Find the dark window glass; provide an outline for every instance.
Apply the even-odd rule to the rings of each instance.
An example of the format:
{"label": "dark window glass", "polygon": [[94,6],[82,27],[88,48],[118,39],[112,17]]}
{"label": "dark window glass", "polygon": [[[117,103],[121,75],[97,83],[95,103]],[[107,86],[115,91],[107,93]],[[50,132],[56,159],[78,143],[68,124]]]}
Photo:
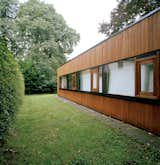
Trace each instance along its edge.
{"label": "dark window glass", "polygon": [[77,90],[80,90],[80,81],[81,83],[80,78],[80,72],[77,72],[76,75],[76,82]]}
{"label": "dark window glass", "polygon": [[72,89],[72,81],[71,74],[68,74],[67,77],[67,89]]}
{"label": "dark window glass", "polygon": [[100,66],[99,69],[99,93],[102,93],[102,66]]}
{"label": "dark window glass", "polygon": [[108,93],[109,85],[109,74],[110,76],[109,67],[108,65],[104,65],[102,71],[102,73],[103,77],[102,75],[103,82],[103,86],[102,84],[103,88],[103,93],[106,94]]}

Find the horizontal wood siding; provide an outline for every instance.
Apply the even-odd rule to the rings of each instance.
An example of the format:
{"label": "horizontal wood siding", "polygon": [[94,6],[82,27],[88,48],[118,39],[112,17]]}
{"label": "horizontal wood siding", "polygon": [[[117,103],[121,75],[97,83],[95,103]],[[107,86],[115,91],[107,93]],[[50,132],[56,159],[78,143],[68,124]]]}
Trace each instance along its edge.
{"label": "horizontal wood siding", "polygon": [[108,63],[122,59],[132,57],[136,55],[143,54],[150,51],[158,49],[160,49],[160,12],[158,12],[153,15],[136,24],[122,32],[107,40],[103,42],[95,47],[91,49],[65,64],[58,69],[58,72],[59,76],[85,69],[89,67],[92,67],[103,64]]}
{"label": "horizontal wood siding", "polygon": [[[58,70],[57,85],[58,83],[57,91],[59,96],[61,96],[88,107],[94,109],[99,112],[113,117],[115,118],[134,125],[160,135],[160,106],[147,103],[142,103],[134,101],[130,101],[119,99],[94,95],[87,93],[78,92],[63,90],[59,90],[59,77],[66,74],[75,72],[96,66],[108,63],[127,58],[146,53],[152,51],[160,49],[160,12],[157,12],[118,34],[92,48],[60,67]],[[160,70],[158,79],[159,83],[157,83],[157,89],[159,89],[160,83]],[[160,96],[160,90],[159,93]]]}
{"label": "horizontal wood siding", "polygon": [[160,118],[160,107],[157,105],[153,105],[135,102],[128,101],[120,99],[111,98],[84,93],[77,92],[64,90],[60,90],[58,94],[58,95],[68,99],[77,103],[93,109],[99,112],[125,122],[137,126],[146,130],[154,133],[160,135],[160,121],[159,116]]}

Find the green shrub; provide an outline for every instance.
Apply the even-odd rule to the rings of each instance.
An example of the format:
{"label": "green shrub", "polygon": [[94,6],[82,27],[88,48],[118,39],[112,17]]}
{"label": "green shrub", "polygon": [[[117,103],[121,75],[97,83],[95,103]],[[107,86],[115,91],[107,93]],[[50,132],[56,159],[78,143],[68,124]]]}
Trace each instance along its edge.
{"label": "green shrub", "polygon": [[25,86],[25,93],[27,94],[31,94],[48,93],[52,93],[56,92],[56,69],[54,69],[49,65],[47,60],[46,59],[36,60],[29,57],[30,58],[27,58],[23,61],[19,62],[22,72],[24,76]]}
{"label": "green shrub", "polygon": [[14,59],[12,55],[8,50],[4,44],[0,41],[0,141],[4,140],[4,135],[7,133],[9,126],[10,123],[14,117],[15,112],[18,110],[22,102],[24,90],[24,84],[22,75],[20,71],[17,63]]}

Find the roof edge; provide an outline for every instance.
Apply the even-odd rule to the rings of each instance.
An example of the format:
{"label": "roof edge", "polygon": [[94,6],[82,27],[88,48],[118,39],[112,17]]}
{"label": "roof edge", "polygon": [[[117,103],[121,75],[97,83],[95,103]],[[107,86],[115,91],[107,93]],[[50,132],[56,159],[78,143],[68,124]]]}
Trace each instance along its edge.
{"label": "roof edge", "polygon": [[147,18],[160,11],[160,7],[157,8],[145,15],[135,22],[129,25],[123,29],[113,34],[107,38],[103,40],[95,45],[89,48],[75,57],[69,60],[60,66],[59,68],[68,63],[72,61],[73,60],[74,60],[85,53],[99,45],[108,40],[112,38],[122,32],[135,25],[136,24],[137,24]]}

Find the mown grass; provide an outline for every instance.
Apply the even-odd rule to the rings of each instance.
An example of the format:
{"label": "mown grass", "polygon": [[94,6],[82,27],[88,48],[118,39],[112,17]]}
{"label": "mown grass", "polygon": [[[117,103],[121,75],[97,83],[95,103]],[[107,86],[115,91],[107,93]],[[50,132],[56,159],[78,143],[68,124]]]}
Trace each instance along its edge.
{"label": "mown grass", "polygon": [[23,165],[99,165],[149,165],[156,165],[160,164],[160,154],[159,150],[153,146],[140,143],[126,136],[116,129],[110,128],[105,122],[98,119],[94,116],[82,111],[77,110],[76,107],[72,106],[57,99],[55,95],[35,95],[33,96],[25,96],[24,104],[19,112],[15,121],[11,128],[7,143],[4,147],[9,149],[1,150],[0,159],[0,164]]}

